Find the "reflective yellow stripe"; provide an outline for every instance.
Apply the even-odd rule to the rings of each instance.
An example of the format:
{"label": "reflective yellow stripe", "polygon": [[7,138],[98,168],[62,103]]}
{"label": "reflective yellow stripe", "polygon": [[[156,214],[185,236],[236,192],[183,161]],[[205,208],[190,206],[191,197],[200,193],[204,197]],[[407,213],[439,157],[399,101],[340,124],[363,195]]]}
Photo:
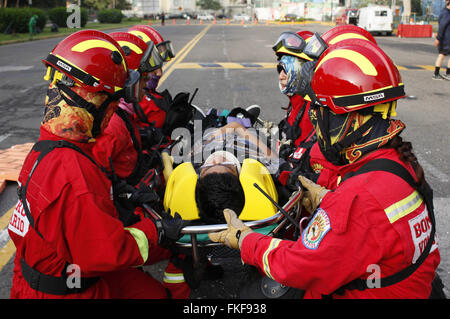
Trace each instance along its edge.
{"label": "reflective yellow stripe", "polygon": [[269,278],[274,279],[271,274],[268,260],[268,256],[270,252],[278,246],[281,241],[280,239],[272,239],[267,250],[266,251],[263,256],[263,269]]}
{"label": "reflective yellow stripe", "polygon": [[144,33],[144,32],[136,30],[131,30],[133,31],[129,31],[129,33],[133,34],[139,37],[145,41],[143,42],[147,42],[146,43],[152,40]]}
{"label": "reflective yellow stripe", "polygon": [[84,52],[90,49],[99,47],[111,50],[112,51],[117,51],[122,57],[122,63],[126,71],[127,69],[126,63],[124,58],[116,46],[115,46],[111,43],[107,41],[101,40],[93,39],[91,40],[86,40],[79,43],[74,46],[73,46],[71,50],[77,52]]}
{"label": "reflective yellow stripe", "polygon": [[353,38],[351,39],[356,38],[361,39],[368,40],[367,38],[360,34],[348,32],[340,35],[331,40],[329,44],[330,44],[330,46],[338,42],[348,39]]}
{"label": "reflective yellow stripe", "polygon": [[283,46],[276,52],[279,53],[284,53],[298,57],[309,61],[312,61],[312,58],[311,58],[304,53],[299,53],[291,51]]}
{"label": "reflective yellow stripe", "polygon": [[413,191],[409,196],[385,209],[385,212],[390,222],[392,223],[414,211],[422,204],[423,200],[417,191]]}
{"label": "reflective yellow stripe", "polygon": [[130,233],[134,238],[138,246],[141,256],[143,260],[143,265],[147,260],[148,259],[149,245],[148,240],[144,232],[136,228],[132,228],[126,227],[125,229],[130,232]]}
{"label": "reflective yellow stripe", "polygon": [[121,47],[126,46],[128,46],[131,50],[137,54],[142,54],[143,52],[138,46],[133,43],[126,41],[117,41]]}
{"label": "reflective yellow stripe", "polygon": [[183,273],[169,273],[165,272],[164,275],[163,282],[168,283],[174,284],[177,283],[181,283],[185,282],[184,276]]}
{"label": "reflective yellow stripe", "polygon": [[333,51],[332,51],[323,58],[320,63],[316,67],[316,71],[320,66],[320,65],[329,60],[335,58],[341,58],[346,59],[352,62],[359,67],[364,74],[371,76],[377,76],[377,71],[375,67],[370,60],[361,54],[355,51],[346,49],[338,49]]}

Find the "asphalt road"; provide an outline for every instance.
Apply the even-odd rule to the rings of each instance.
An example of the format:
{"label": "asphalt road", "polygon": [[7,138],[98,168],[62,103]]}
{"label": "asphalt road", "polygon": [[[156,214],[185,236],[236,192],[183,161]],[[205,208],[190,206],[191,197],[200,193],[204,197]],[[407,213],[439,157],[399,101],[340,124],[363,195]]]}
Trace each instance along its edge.
{"label": "asphalt road", "polygon": [[[237,106],[243,107],[254,104],[262,106],[262,118],[278,122],[285,112],[279,107],[287,105],[289,100],[278,91],[277,74],[274,68],[275,58],[271,47],[281,31],[305,29],[322,33],[331,27],[319,24],[270,26],[262,25],[206,25],[156,26],[165,39],[171,40],[178,54],[174,62],[166,66],[160,89],[169,89],[173,96],[178,92],[199,90],[193,103],[206,110],[210,108],[227,109]],[[393,36],[376,36],[377,42],[399,67],[409,98],[402,100],[397,107],[398,117],[406,123],[407,128],[403,134],[405,139],[411,141],[425,171],[427,179],[434,190],[437,225],[441,262],[438,271],[446,286],[450,288],[450,225],[449,220],[450,208],[450,166],[447,161],[450,156],[449,128],[450,118],[449,102],[450,98],[450,81],[431,81],[432,69],[437,53],[433,45],[434,39],[426,38],[400,39]],[[36,141],[43,112],[43,105],[46,87],[43,77],[45,71],[41,61],[61,39],[57,38],[24,43],[0,46],[0,150],[13,145]],[[236,269],[231,266],[231,270],[225,273],[224,279],[205,283],[193,293],[192,298],[237,298],[235,281],[242,269]],[[12,274],[12,257],[0,271],[0,298],[9,298]],[[0,196],[0,217],[17,202],[14,183],[9,183],[5,191]],[[8,240],[6,230],[0,230],[0,250]],[[158,277],[164,268],[163,263],[148,269]]]}

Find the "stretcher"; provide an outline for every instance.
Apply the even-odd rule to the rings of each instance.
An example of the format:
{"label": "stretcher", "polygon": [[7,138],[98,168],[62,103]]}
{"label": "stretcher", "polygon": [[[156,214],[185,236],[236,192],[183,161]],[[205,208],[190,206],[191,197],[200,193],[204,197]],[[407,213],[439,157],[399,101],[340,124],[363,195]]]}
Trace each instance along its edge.
{"label": "stretcher", "polygon": [[[300,218],[301,208],[300,200],[303,194],[300,188],[292,193],[288,201],[281,208],[277,204],[278,195],[272,177],[266,167],[256,160],[250,159],[244,159],[239,177],[245,196],[245,205],[239,217],[250,228],[265,235],[280,236],[294,226],[292,222],[294,220],[297,225]],[[165,169],[164,174],[167,182],[163,205],[166,211],[170,209],[172,214],[178,212],[183,219],[195,222],[199,220],[198,210],[195,200],[195,188],[198,176],[191,163],[183,163],[173,169],[171,160],[167,153],[163,153],[163,160]],[[192,255],[194,265],[200,263],[200,252],[205,249],[222,245],[209,240],[208,233],[221,231],[227,229],[227,224],[209,224],[207,225],[190,225],[183,228],[181,232],[183,236],[177,241],[176,246]]]}

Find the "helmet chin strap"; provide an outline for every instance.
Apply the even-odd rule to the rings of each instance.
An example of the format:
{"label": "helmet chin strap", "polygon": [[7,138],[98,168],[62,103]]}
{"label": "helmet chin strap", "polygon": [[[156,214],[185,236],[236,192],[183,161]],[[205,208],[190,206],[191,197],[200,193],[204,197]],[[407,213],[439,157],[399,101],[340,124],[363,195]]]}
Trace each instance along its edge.
{"label": "helmet chin strap", "polygon": [[79,95],[70,89],[67,85],[57,82],[56,84],[57,88],[65,93],[77,106],[85,109],[93,116],[94,120],[92,130],[92,136],[94,137],[98,136],[101,132],[101,124],[105,116],[106,110],[110,103],[119,99],[119,98],[124,96],[124,90],[117,91],[113,94],[103,92],[108,95],[107,99],[97,108],[95,105],[87,101]]}
{"label": "helmet chin strap", "polygon": [[324,145],[319,144],[322,153],[326,159],[330,162],[335,165],[344,165],[341,156],[341,151],[350,146],[362,137],[364,133],[372,127],[380,116],[375,114],[365,123],[356,130],[350,134],[344,137],[341,141],[331,144],[331,138],[329,134],[329,115],[330,110],[326,107],[322,107],[323,113],[323,117],[320,111],[317,112],[317,119],[318,125],[322,135],[324,141]]}

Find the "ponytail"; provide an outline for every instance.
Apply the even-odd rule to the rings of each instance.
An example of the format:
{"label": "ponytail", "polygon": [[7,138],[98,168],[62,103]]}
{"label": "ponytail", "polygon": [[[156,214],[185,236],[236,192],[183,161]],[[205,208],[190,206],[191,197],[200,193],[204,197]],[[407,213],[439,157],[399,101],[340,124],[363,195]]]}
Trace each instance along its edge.
{"label": "ponytail", "polygon": [[418,162],[417,158],[413,152],[413,148],[411,142],[405,142],[401,137],[397,135],[392,139],[388,145],[388,147],[394,148],[400,154],[400,158],[403,162],[411,164],[416,174],[418,181],[418,186],[424,186],[426,183],[425,178],[424,171],[422,167]]}

